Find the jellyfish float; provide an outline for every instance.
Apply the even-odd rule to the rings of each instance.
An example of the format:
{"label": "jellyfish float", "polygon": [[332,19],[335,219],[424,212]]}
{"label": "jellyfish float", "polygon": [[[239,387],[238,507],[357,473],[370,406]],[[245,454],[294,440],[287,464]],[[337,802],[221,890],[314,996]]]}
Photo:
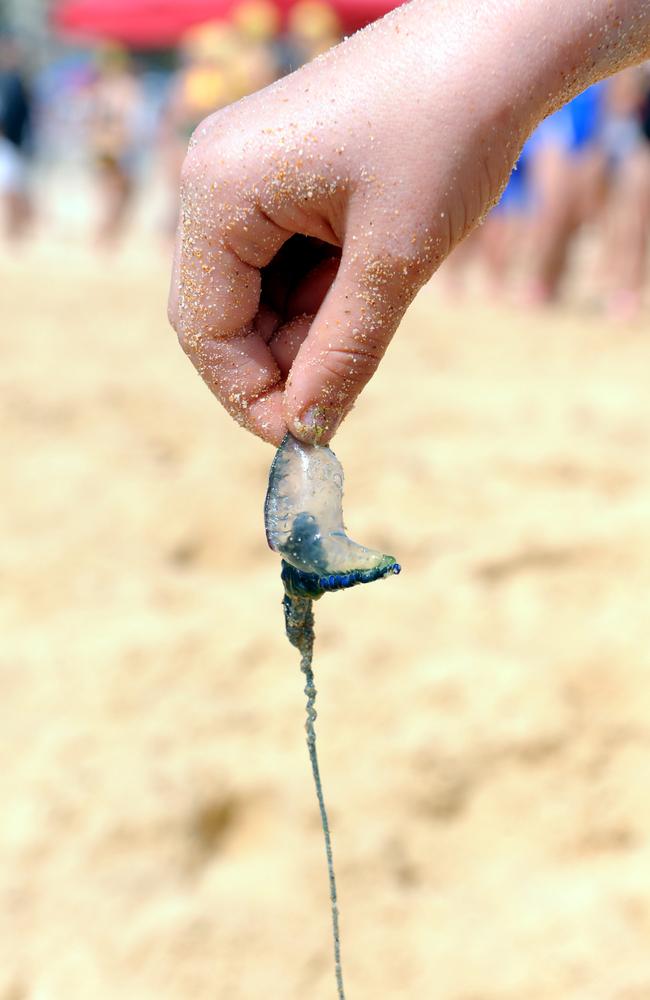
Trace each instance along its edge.
{"label": "jellyfish float", "polygon": [[400,572],[400,566],[393,557],[365,547],[349,539],[345,532],[342,513],[343,473],[340,462],[327,446],[307,445],[287,434],[277,452],[271,467],[264,511],[266,533],[269,547],[282,556],[281,576],[284,587],[283,603],[286,633],[291,644],[299,650],[305,681],[307,742],[325,842],[331,904],[336,980],[339,1000],[345,1000],[341,963],[338,906],[330,831],[320,777],[314,724],[317,714],[314,707],[316,696],[312,663],[314,636],[313,602],[327,592],[347,589],[358,584],[371,582]]}

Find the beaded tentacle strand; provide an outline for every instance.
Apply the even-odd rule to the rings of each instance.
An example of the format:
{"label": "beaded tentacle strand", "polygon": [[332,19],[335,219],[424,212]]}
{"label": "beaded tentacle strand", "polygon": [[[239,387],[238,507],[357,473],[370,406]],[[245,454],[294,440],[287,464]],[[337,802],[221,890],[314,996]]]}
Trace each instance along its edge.
{"label": "beaded tentacle strand", "polygon": [[305,725],[309,755],[319,808],[325,844],[330,894],[336,980],[339,1000],[345,1000],[340,948],[339,916],[331,837],[327,812],[322,787],[316,744],[315,724],[317,713],[314,706],[317,694],[312,666],[314,635],[313,601],[309,598],[292,596],[286,592],[283,601],[287,639],[299,650],[301,657],[300,667],[305,676],[306,682],[304,692],[307,697],[306,709],[307,717]]}

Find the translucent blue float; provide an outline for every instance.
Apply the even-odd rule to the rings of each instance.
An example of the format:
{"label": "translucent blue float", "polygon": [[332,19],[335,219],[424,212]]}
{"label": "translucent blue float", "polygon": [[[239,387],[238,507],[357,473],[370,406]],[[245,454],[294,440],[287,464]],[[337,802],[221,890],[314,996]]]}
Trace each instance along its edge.
{"label": "translucent blue float", "polygon": [[401,571],[395,558],[354,542],[345,533],[342,510],[343,474],[341,464],[329,447],[305,445],[287,434],[276,454],[271,469],[265,505],[265,524],[269,546],[283,557],[283,579],[286,590],[296,596],[318,599],[326,592],[345,589],[361,583],[367,583]]}

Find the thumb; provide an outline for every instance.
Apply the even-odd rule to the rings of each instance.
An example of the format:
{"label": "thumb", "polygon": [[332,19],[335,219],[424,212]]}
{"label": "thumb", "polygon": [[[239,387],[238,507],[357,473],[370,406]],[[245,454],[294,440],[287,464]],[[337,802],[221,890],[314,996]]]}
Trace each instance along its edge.
{"label": "thumb", "polygon": [[350,252],[347,240],[338,273],[312,323],[308,333],[299,350],[287,379],[284,396],[284,414],[287,426],[293,435],[308,443],[325,443],[330,439],[377,368],[400,321],[417,288],[412,269],[389,254]]}

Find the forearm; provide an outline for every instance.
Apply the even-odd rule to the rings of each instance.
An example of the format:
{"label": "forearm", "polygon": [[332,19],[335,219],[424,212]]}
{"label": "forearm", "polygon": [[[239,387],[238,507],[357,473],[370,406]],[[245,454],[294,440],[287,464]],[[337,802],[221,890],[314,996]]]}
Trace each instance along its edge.
{"label": "forearm", "polygon": [[530,117],[532,125],[592,84],[650,56],[650,0],[543,0],[516,2],[510,2],[512,23],[512,81],[515,101],[519,92],[524,99],[522,106]]}
{"label": "forearm", "polygon": [[429,90],[435,101],[442,86],[456,87],[466,95],[481,119],[486,111],[501,126],[528,134],[541,119],[595,82],[650,57],[650,0],[462,0],[414,0],[358,36],[359,48],[382,49],[391,68],[389,83],[397,93],[412,92],[414,79]]}
{"label": "forearm", "polygon": [[[650,55],[650,0],[412,0],[332,52],[314,69],[323,76],[323,89],[332,90],[332,69],[337,77],[342,48],[360,69],[354,88],[337,92],[337,109],[343,107],[357,134],[362,134],[370,117],[368,111],[381,105],[383,131],[398,134],[408,120],[418,137],[418,157],[406,162],[401,148],[394,148],[395,176],[403,176],[417,199],[421,198],[438,161],[455,159],[457,168],[448,181],[456,187],[467,170],[484,175],[468,199],[466,224],[454,226],[452,244],[467,231],[497,198],[524,141],[544,117],[591,84]],[[478,157],[462,166],[453,151],[465,145]],[[414,178],[413,163],[428,164],[425,176]],[[363,155],[372,167],[374,150],[367,147]]]}

